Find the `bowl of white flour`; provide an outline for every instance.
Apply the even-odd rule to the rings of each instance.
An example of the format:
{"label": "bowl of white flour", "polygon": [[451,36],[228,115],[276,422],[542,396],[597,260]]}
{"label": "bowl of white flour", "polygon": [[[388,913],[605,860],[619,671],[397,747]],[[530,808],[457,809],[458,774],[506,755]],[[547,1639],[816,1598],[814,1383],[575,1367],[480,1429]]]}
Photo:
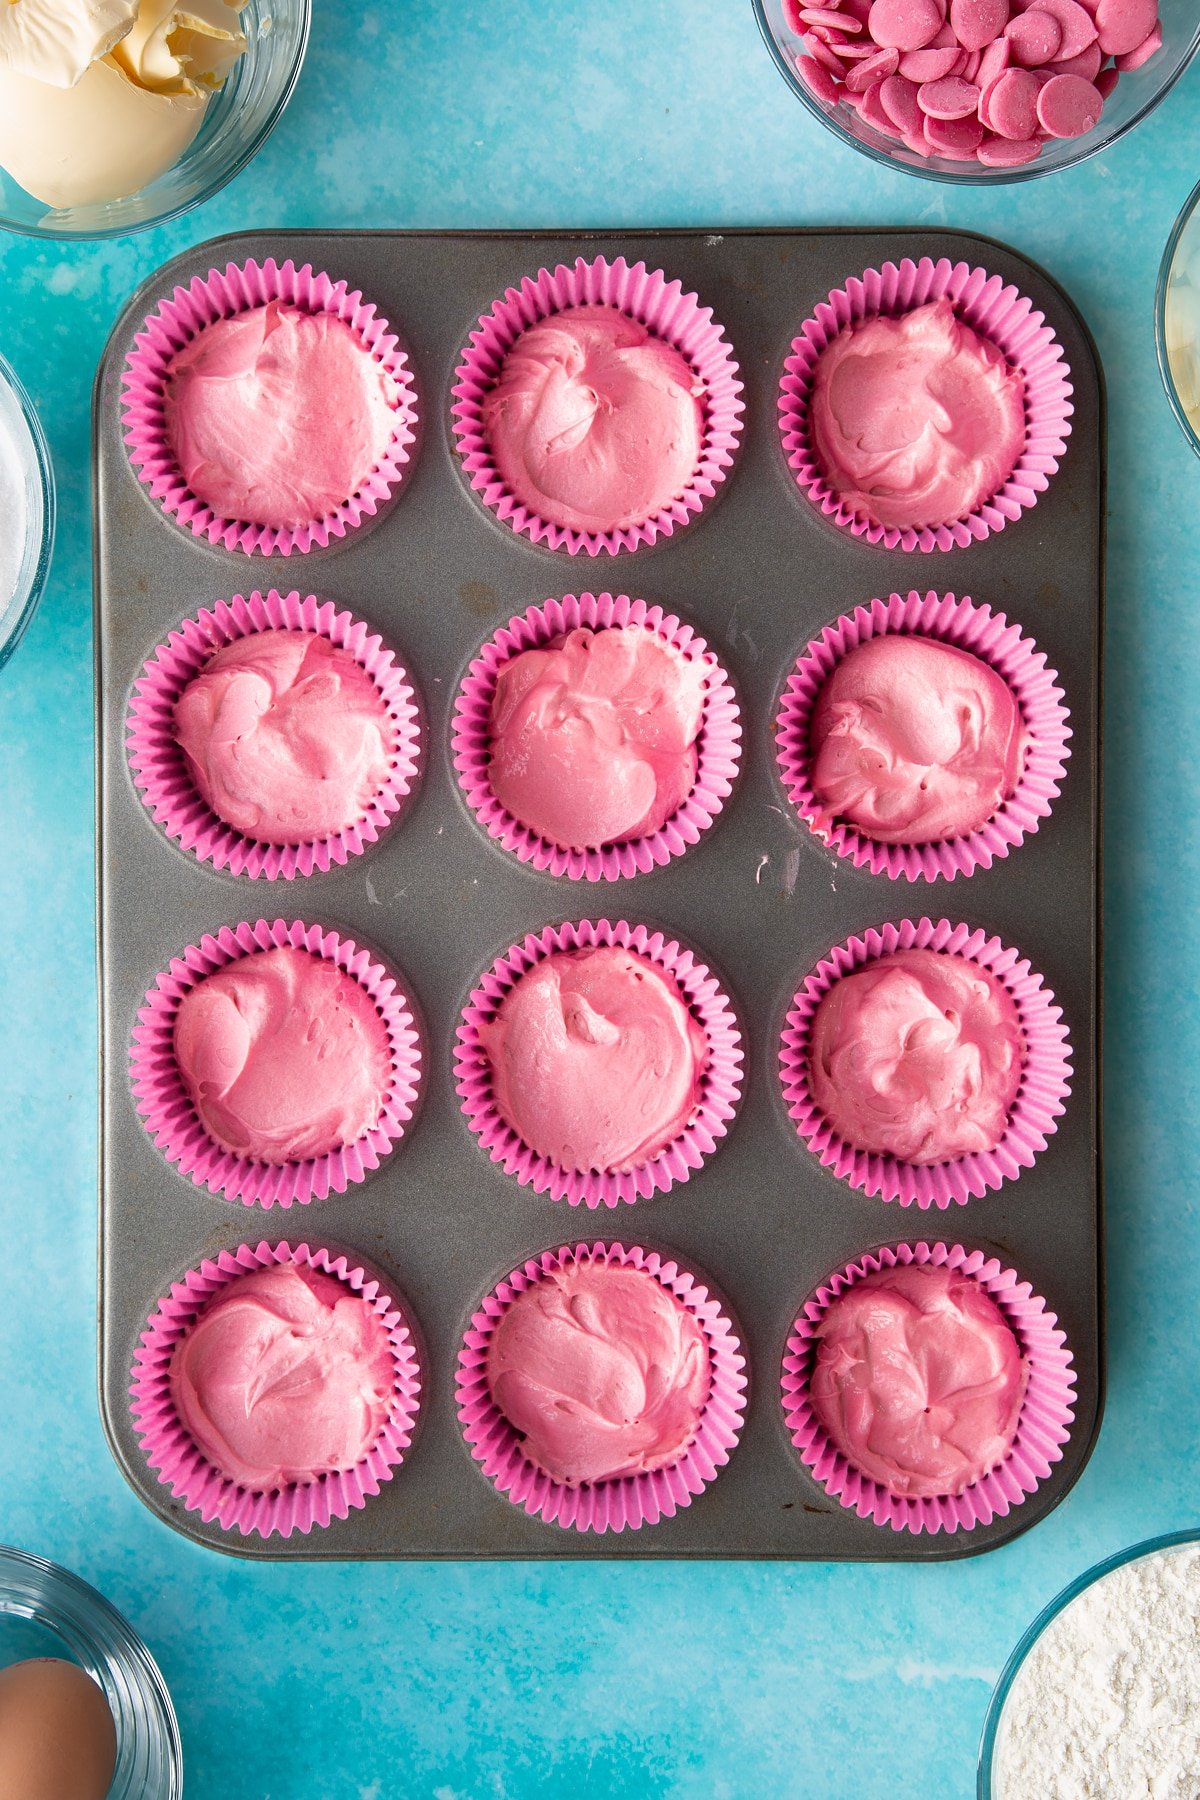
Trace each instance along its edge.
{"label": "bowl of white flour", "polygon": [[53,543],[55,506],[52,468],[46,440],[31,400],[7,363],[0,356],[0,668],[8,660],[32,617],[47,578]]}
{"label": "bowl of white flour", "polygon": [[1030,1626],[1006,1665],[992,1698],[981,1744],[978,1800],[1197,1800],[1200,1795],[1200,1530],[1143,1542],[1095,1566],[1065,1589]]}

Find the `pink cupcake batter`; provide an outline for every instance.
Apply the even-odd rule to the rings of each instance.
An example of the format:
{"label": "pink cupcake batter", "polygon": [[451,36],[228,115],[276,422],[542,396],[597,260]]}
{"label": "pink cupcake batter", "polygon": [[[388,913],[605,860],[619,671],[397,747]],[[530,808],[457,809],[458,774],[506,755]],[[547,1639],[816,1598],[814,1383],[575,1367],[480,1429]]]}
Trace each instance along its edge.
{"label": "pink cupcake batter", "polygon": [[687,1127],[698,1103],[709,1048],[702,1028],[692,1017],[675,982],[642,956],[615,946],[552,953],[529,969],[505,996],[493,1018],[479,1027],[480,1040],[491,1065],[494,1102],[500,1114],[530,1149],[560,1167],[574,1171],[623,1172],[651,1160]]}
{"label": "pink cupcake batter", "polygon": [[516,500],[549,523],[582,531],[602,532],[633,526],[659,513],[682,493],[697,468],[703,432],[702,383],[679,351],[624,314],[602,304],[570,307],[530,326],[509,350],[494,387],[483,402],[483,423],[497,469]]}
{"label": "pink cupcake batter", "polygon": [[234,1154],[270,1165],[316,1158],[356,1140],[377,1124],[390,1079],[392,1064],[386,1026],[370,995],[355,978],[324,958],[286,945],[242,957],[200,980],[180,1001],[174,1027],[174,1049],[180,1073],[203,1127],[216,1142]]}
{"label": "pink cupcake batter", "polygon": [[876,317],[846,326],[821,354],[815,367],[810,409],[812,439],[818,462],[829,487],[856,513],[881,526],[918,529],[949,524],[972,513],[1002,486],[1021,455],[1025,440],[1024,380],[999,349],[956,318],[951,303],[943,297],[896,318]]}
{"label": "pink cupcake batter", "polygon": [[387,1419],[396,1375],[386,1329],[370,1305],[342,1282],[302,1265],[286,1264],[243,1275],[218,1292],[174,1350],[169,1371],[169,1392],[181,1422],[205,1457],[221,1475],[252,1492],[265,1492],[351,1468],[371,1449]]}
{"label": "pink cupcake batter", "polygon": [[269,527],[294,529],[324,518],[356,494],[385,453],[394,431],[401,390],[347,323],[324,311],[310,314],[278,300],[210,325],[173,357],[166,370],[165,412],[169,443],[191,492],[221,518]]}
{"label": "pink cupcake batter", "polygon": [[818,695],[810,730],[813,794],[830,823],[849,823],[877,842],[908,845],[938,842],[977,831],[1016,790],[1029,741],[1016,699],[1004,679],[980,659],[953,646],[922,637],[888,634],[862,642],[835,666]]}
{"label": "pink cupcake batter", "polygon": [[656,832],[681,806],[696,781],[706,670],[643,627],[576,629],[552,646],[522,652],[500,669],[492,705],[490,782],[497,799],[521,823],[561,847],[582,849],[623,842]]}
{"label": "pink cupcake batter", "polygon": [[832,1301],[816,1329],[817,1347],[809,1389],[813,1410],[838,1452],[891,1495],[917,1498],[955,1496],[1003,1462],[1015,1438],[1028,1376],[1028,1365],[999,1307],[974,1279],[939,1265],[900,1265],[866,1275]]}
{"label": "pink cupcake batter", "polygon": [[1003,1137],[1021,1078],[1025,1047],[1016,1006],[1003,984],[979,965],[953,953],[911,948],[885,955],[838,979],[820,1001],[812,1022],[809,1080],[814,1101],[836,1132],[859,1151],[888,1154],[910,1164],[926,1165],[994,1149]]}
{"label": "pink cupcake batter", "polygon": [[575,1264],[548,1274],[518,1296],[497,1322],[488,1350],[487,1381],[495,1405],[522,1438],[525,1455],[554,1480],[570,1486],[651,1472],[677,1463],[693,1440],[710,1388],[710,1357],[702,1329],[691,1313],[650,1274],[638,1269],[592,1262]]}
{"label": "pink cupcake batter", "polygon": [[217,652],[181,693],[174,707],[174,736],[184,753],[191,778],[203,799],[224,822],[256,841],[274,844],[312,842],[344,830],[362,818],[386,782],[398,735],[377,685],[352,656],[316,633],[294,630],[266,630],[230,643]]}

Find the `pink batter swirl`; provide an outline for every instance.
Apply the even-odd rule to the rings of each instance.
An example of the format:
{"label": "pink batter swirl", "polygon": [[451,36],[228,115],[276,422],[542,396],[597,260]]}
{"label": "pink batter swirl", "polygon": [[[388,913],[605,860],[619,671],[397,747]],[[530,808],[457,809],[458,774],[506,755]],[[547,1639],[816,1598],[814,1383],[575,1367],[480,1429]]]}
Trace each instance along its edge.
{"label": "pink batter swirl", "polygon": [[561,847],[583,849],[624,842],[657,831],[681,806],[695,784],[706,679],[704,668],[643,627],[616,627],[594,631],[580,626],[552,645],[520,653],[499,670],[491,712],[492,745],[489,778],[496,797],[520,823]]}
{"label": "pink batter swirl", "polygon": [[483,423],[497,469],[516,500],[550,523],[577,530],[602,532],[633,526],[653,516],[681,495],[697,468],[703,434],[703,385],[682,354],[634,320],[609,306],[587,305],[568,308],[530,326],[510,348],[496,382],[483,404]]}
{"label": "pink batter swirl", "polygon": [[581,1172],[623,1172],[651,1160],[684,1130],[696,1110],[708,1057],[707,1039],[674,981],[639,954],[608,946],[550,954],[527,971],[506,994],[493,1018],[479,1027],[480,1041],[491,1065],[495,1108],[529,1148],[560,1167]]}
{"label": "pink batter swirl", "polygon": [[548,1274],[518,1295],[496,1324],[488,1351],[487,1381],[496,1406],[522,1438],[525,1455],[554,1480],[572,1486],[650,1472],[676,1463],[693,1440],[710,1388],[710,1356],[701,1327],[685,1307],[646,1271],[592,1262],[575,1264]]}
{"label": "pink batter swirl", "polygon": [[1005,1133],[1022,1074],[1025,1045],[1015,1002],[1002,983],[979,965],[953,953],[911,948],[885,955],[838,979],[817,1006],[812,1026],[808,1077],[814,1101],[839,1136],[860,1151],[888,1154],[914,1165],[927,1165],[994,1149]]}
{"label": "pink batter swirl", "polygon": [[1017,789],[1029,740],[1017,701],[1007,683],[983,661],[953,646],[921,637],[888,634],[862,642],[835,666],[818,695],[810,731],[813,794],[831,823],[849,823],[877,842],[908,845],[938,842],[978,830]]}
{"label": "pink batter swirl", "polygon": [[893,1495],[918,1498],[955,1496],[1001,1464],[1015,1440],[1029,1367],[999,1307],[974,1279],[939,1265],[900,1265],[865,1275],[831,1302],[816,1330],[817,1350],[809,1390],[813,1411],[838,1451],[855,1467]]}
{"label": "pink batter swirl", "polygon": [[878,317],[847,325],[817,359],[810,411],[814,448],[826,481],[854,512],[878,525],[918,529],[952,523],[974,511],[1004,484],[1022,452],[1025,436],[1024,379],[998,348],[956,318],[951,302],[943,297],[896,318]]}
{"label": "pink batter swirl", "polygon": [[223,646],[185,687],[174,707],[174,734],[198,792],[219,818],[248,837],[271,845],[312,842],[344,830],[362,818],[386,782],[398,736],[376,683],[351,655],[314,632],[268,629]]}
{"label": "pink batter swirl", "polygon": [[270,527],[295,529],[328,515],[354,495],[383,456],[394,432],[401,390],[347,323],[326,312],[306,313],[281,301],[272,302],[210,325],[174,356],[166,368],[166,426],[171,447],[190,490],[220,517]]}
{"label": "pink batter swirl", "polygon": [[387,1331],[370,1305],[342,1282],[304,1266],[289,1264],[243,1275],[218,1292],[174,1350],[169,1371],[169,1390],[180,1420],[208,1461],[226,1478],[251,1491],[266,1492],[353,1467],[370,1449],[387,1419],[396,1377]]}
{"label": "pink batter swirl", "polygon": [[378,1123],[393,1068],[386,1026],[372,998],[355,978],[321,956],[285,946],[246,955],[203,978],[180,1001],[174,1027],[174,1050],[181,1077],[204,1128],[217,1143],[234,1154],[270,1165],[316,1158],[356,1140]]}

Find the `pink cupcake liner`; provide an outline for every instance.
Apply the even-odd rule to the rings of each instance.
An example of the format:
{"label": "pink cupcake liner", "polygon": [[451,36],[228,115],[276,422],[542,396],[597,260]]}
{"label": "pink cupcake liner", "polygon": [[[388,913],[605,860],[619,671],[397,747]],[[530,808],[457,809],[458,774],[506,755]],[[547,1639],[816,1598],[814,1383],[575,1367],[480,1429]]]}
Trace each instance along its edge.
{"label": "pink cupcake liner", "polygon": [[[805,980],[791,1002],[780,1044],[780,1068],[785,1102],[796,1130],[821,1163],[856,1190],[902,1204],[943,1209],[981,1196],[1030,1167],[1056,1130],[1070,1090],[1071,1049],[1055,998],[1018,952],[976,928],[923,918],[867,930],[831,950]],[[888,1155],[858,1150],[834,1131],[812,1098],[808,1076],[811,1023],[821,999],[840,977],[878,958],[913,948],[950,952],[971,960],[1002,983],[1015,1002],[1024,1039],[1025,1063],[1006,1132],[994,1150],[920,1167]]]}
{"label": "pink cupcake liner", "polygon": [[[369,627],[329,601],[271,590],[220,601],[184,622],[149,657],[134,687],[127,724],[127,749],[133,780],[154,820],[198,859],[235,874],[291,879],[342,865],[378,839],[413,788],[420,754],[418,706],[406,672]],[[388,780],[362,818],[344,830],[320,839],[282,846],[250,839],[220,819],[199,795],[173,733],[173,709],[182,691],[218,649],[234,641],[272,628],[317,633],[350,655],[374,679],[398,736]]]}
{"label": "pink cupcake liner", "polygon": [[[514,1270],[485,1297],[473,1316],[459,1354],[456,1393],[463,1434],[473,1456],[499,1493],[529,1514],[568,1530],[620,1533],[653,1524],[689,1505],[728,1461],[742,1428],[746,1386],[745,1357],[728,1317],[696,1276],[653,1251],[598,1241],[549,1250]],[[557,1269],[593,1261],[647,1271],[684,1304],[703,1329],[710,1353],[710,1390],[693,1441],[677,1464],[656,1472],[570,1487],[555,1481],[525,1456],[518,1435],[493,1402],[485,1373],[491,1333],[516,1296]]]}
{"label": "pink cupcake liner", "polygon": [[[511,288],[476,325],[457,369],[452,413],[455,444],[471,486],[502,522],[550,549],[592,555],[637,549],[687,524],[712,496],[732,462],[742,427],[742,388],[732,350],[711,310],[660,271],[648,271],[643,261],[630,266],[622,256],[612,263],[598,257],[524,278],[519,288]],[[535,322],[575,305],[609,305],[636,320],[678,350],[704,383],[705,425],[699,466],[680,498],[635,526],[600,533],[583,532],[548,522],[515,500],[496,468],[483,426],[482,405],[513,342]]]}
{"label": "pink cupcake liner", "polygon": [[[540,1194],[590,1208],[630,1203],[688,1180],[724,1136],[740,1101],[743,1055],[741,1035],[730,1002],[709,969],[688,949],[645,926],[603,920],[567,923],[530,934],[496,960],[472,992],[458,1027],[455,1055],[456,1085],[468,1123],[493,1162]],[[553,952],[614,945],[643,955],[675,981],[708,1039],[709,1058],[695,1115],[683,1131],[652,1160],[625,1172],[585,1173],[561,1167],[530,1149],[498,1112],[494,1104],[490,1064],[477,1029],[494,1015],[503,997],[528,970]]]}
{"label": "pink cupcake liner", "polygon": [[[361,1182],[403,1135],[414,1108],[421,1077],[421,1050],[410,1002],[391,974],[352,941],[316,925],[261,920],[223,928],[175,956],[147,993],[132,1034],[129,1075],[137,1110],[155,1145],[196,1185],[247,1205],[288,1207],[344,1192],[350,1184]],[[374,1001],[386,1025],[393,1062],[392,1077],[378,1123],[355,1141],[320,1157],[278,1166],[238,1156],[216,1144],[201,1124],[178,1069],[173,1047],[174,1020],[183,995],[209,974],[246,955],[287,945],[329,960],[358,980]]]}
{"label": "pink cupcake liner", "polygon": [[[403,1462],[417,1418],[421,1385],[418,1356],[408,1324],[397,1303],[360,1267],[351,1267],[346,1256],[281,1241],[273,1247],[263,1240],[254,1249],[246,1243],[192,1269],[158,1300],[141,1334],[132,1369],[131,1407],[136,1433],[149,1465],[173,1496],[206,1521],[248,1536],[256,1530],[264,1540],[276,1532],[283,1538],[321,1528],[365,1505]],[[285,1263],[306,1266],[340,1280],[372,1306],[388,1332],[395,1368],[395,1392],[388,1418],[370,1451],[352,1468],[268,1493],[251,1492],[220,1474],[205,1458],[180,1421],[169,1391],[169,1367],[175,1347],[215,1293],[247,1273]]]}
{"label": "pink cupcake liner", "polygon": [[[1061,1459],[1074,1417],[1076,1376],[1065,1335],[1045,1303],[1015,1272],[976,1249],[919,1242],[867,1253],[826,1279],[794,1322],[783,1360],[782,1389],[786,1425],[804,1464],[830,1495],[862,1517],[897,1531],[953,1534],[1004,1516],[1037,1488]],[[954,1497],[938,1498],[894,1496],[848,1462],[833,1445],[812,1410],[807,1393],[819,1322],[831,1301],[869,1272],[910,1264],[943,1266],[973,1277],[1000,1308],[1029,1363],[1029,1378],[1014,1441],[1002,1464]]]}
{"label": "pink cupcake liner", "polygon": [[[361,293],[306,264],[298,270],[290,258],[280,266],[271,257],[260,265],[254,259],[197,277],[162,301],[138,334],[122,375],[125,442],[138,477],[167,514],[193,533],[229,550],[286,555],[329,545],[378,511],[402,478],[416,430],[417,402],[406,356],[387,323]],[[327,515],[294,529],[264,526],[219,516],[190,491],[167,437],[164,398],[166,371],[171,358],[209,324],[267,304],[276,299],[311,313],[328,312],[349,325],[366,348],[396,382],[402,394],[387,452],[356,493]]]}
{"label": "pink cupcake liner", "polygon": [[[564,596],[530,608],[495,634],[472,663],[456,700],[453,744],[455,769],[466,800],[489,835],[534,869],[574,880],[617,880],[664,865],[694,844],[713,822],[734,784],[742,751],[739,707],[727,674],[706,642],[675,616],[640,599],[606,593]],[[581,626],[596,629],[640,625],[709,669],[695,786],[685,801],[657,832],[620,844],[585,850],[563,848],[520,823],[496,798],[490,786],[491,710],[499,671],[511,658],[530,649],[545,646]]]}
{"label": "pink cupcake liner", "polygon": [[[1070,432],[1072,386],[1063,351],[1046,319],[1017,288],[965,263],[925,258],[868,270],[831,293],[804,324],[787,357],[778,406],[784,449],[798,485],[831,521],[873,545],[926,552],[965,547],[1001,530],[1034,504],[1057,469]],[[809,403],[814,369],[822,351],[848,324],[876,315],[897,316],[943,296],[951,300],[959,317],[1002,350],[1025,377],[1026,442],[1021,455],[1002,488],[974,512],[947,525],[920,528],[884,526],[856,514],[828,485],[819,467],[809,436]]]}
{"label": "pink cupcake liner", "polygon": [[[951,880],[1005,857],[1050,814],[1065,771],[1071,734],[1056,671],[1047,669],[1045,654],[1001,613],[951,594],[891,594],[838,619],[809,644],[788,679],[776,723],[777,758],[784,785],[795,811],[824,846],[859,866],[895,879]],[[810,722],[819,693],[837,663],[866,640],[888,634],[920,635],[947,643],[979,657],[1003,677],[1017,699],[1031,741],[1022,775],[1015,792],[983,827],[968,835],[931,844],[893,845],[876,842],[846,823],[830,823],[811,790]]]}

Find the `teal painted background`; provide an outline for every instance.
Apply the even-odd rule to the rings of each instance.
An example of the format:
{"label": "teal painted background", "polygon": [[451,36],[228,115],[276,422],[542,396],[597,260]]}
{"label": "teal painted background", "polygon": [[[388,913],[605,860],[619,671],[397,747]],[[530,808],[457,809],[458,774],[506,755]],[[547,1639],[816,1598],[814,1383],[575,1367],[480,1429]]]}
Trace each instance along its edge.
{"label": "teal painted background", "polygon": [[[52,582],[28,638],[0,679],[0,1218],[8,1278],[0,1305],[0,1538],[62,1561],[102,1588],[141,1630],[161,1662],[182,1718],[188,1800],[525,1800],[525,1796],[671,1796],[673,1800],[968,1800],[989,1689],[1020,1629],[1061,1585],[1091,1561],[1138,1537],[1199,1522],[1200,1415],[1194,1351],[1200,1294],[1196,1169],[1200,1035],[1195,934],[1199,885],[1200,469],[1173,422],[1153,363],[1152,306],[1156,268],[1171,222],[1200,172],[1200,67],[1135,135],[1075,172],[1015,188],[952,190],[885,172],[838,146],[791,99],[760,45],[747,0],[614,0],[607,6],[317,0],[313,42],[295,100],[262,157],[218,199],[168,228],[116,243],[58,246],[0,237],[0,344],[39,405],[58,469],[62,519]],[[95,1059],[88,435],[91,374],[114,316],[133,286],[175,251],[226,230],[276,226],[756,225],[944,223],[1005,237],[1064,282],[1093,328],[1108,375],[1110,410],[1106,921],[1109,1403],[1097,1454],[1068,1500],[1040,1529],[982,1560],[940,1566],[247,1566],[193,1547],[144,1512],[111,1462],[98,1422],[94,1357]]]}

